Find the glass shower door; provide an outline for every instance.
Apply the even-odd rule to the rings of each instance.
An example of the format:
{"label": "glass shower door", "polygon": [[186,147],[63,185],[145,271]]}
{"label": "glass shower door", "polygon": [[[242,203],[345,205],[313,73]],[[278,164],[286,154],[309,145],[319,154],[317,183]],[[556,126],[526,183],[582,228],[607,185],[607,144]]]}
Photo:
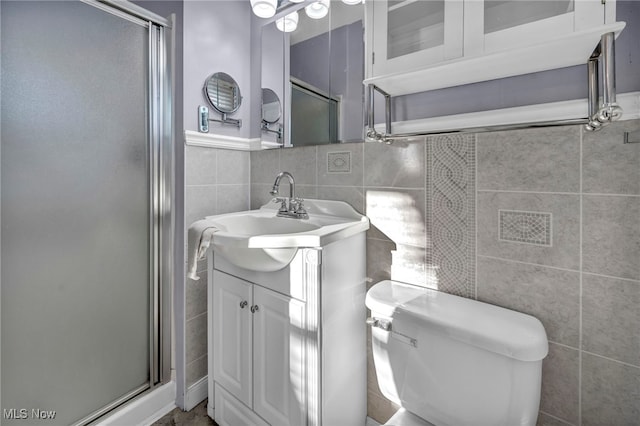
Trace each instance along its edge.
{"label": "glass shower door", "polygon": [[[1,1],[2,82],[1,135],[1,270],[2,424],[70,424],[85,421],[105,407],[149,388],[153,381],[151,370],[153,259],[152,157],[148,134],[149,30],[147,22],[119,17],[79,1]],[[54,419],[39,419],[40,413],[54,413]]]}

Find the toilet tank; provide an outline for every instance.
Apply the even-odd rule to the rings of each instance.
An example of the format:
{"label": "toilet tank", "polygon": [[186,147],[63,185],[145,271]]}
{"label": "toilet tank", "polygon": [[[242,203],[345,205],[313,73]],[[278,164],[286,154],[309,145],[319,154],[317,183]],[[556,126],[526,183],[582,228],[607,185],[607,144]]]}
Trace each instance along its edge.
{"label": "toilet tank", "polygon": [[367,293],[366,304],[376,322],[372,328],[372,350],[379,387],[384,396],[418,416],[438,426],[452,425],[497,426],[535,425],[540,401],[542,360],[549,350],[545,331],[539,320],[531,316],[485,303],[432,290],[391,281],[383,281],[373,286]]}

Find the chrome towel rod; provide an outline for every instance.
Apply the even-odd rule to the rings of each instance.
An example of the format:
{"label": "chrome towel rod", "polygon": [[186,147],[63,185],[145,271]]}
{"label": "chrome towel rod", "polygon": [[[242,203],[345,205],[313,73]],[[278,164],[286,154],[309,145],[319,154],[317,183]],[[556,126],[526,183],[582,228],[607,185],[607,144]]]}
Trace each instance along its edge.
{"label": "chrome towel rod", "polygon": [[[600,42],[587,62],[588,78],[588,113],[586,117],[539,122],[528,122],[459,129],[449,129],[397,134],[393,134],[391,127],[392,114],[391,95],[373,84],[367,85],[367,109],[366,138],[370,140],[390,144],[399,139],[407,139],[440,134],[463,133],[472,133],[567,125],[584,125],[587,131],[596,131],[616,120],[622,116],[623,111],[616,101],[615,62],[615,32],[602,34]],[[374,126],[375,114],[374,101],[376,91],[385,98],[385,133],[378,132]],[[600,80],[599,66],[602,62],[602,83],[603,91],[602,104],[600,104],[599,91]]]}

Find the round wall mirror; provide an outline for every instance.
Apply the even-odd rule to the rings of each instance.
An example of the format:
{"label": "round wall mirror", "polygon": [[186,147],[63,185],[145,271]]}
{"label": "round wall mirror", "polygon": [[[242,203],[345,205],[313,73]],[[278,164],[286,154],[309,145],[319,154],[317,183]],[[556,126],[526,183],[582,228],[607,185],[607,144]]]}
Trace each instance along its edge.
{"label": "round wall mirror", "polygon": [[266,88],[262,88],[262,121],[271,124],[278,122],[281,117],[281,105],[280,100],[277,94],[271,89]]}
{"label": "round wall mirror", "polygon": [[235,80],[228,74],[221,72],[217,72],[208,77],[206,81],[203,89],[208,100],[212,107],[222,114],[229,114],[237,111],[241,104],[242,99],[239,87]]}

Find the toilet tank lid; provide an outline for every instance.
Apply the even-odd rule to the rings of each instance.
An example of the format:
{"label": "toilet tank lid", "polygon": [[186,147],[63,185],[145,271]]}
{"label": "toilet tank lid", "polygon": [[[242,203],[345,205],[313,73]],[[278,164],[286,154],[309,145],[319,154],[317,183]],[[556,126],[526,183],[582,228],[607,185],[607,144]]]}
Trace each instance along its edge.
{"label": "toilet tank lid", "polygon": [[422,287],[387,280],[375,284],[366,294],[366,305],[374,315],[381,315],[392,319],[392,328],[404,328],[410,323],[420,323],[446,333],[449,337],[483,349],[523,361],[537,361],[542,359],[548,354],[548,343],[546,333],[540,321],[532,316],[486,303],[453,295]]}

